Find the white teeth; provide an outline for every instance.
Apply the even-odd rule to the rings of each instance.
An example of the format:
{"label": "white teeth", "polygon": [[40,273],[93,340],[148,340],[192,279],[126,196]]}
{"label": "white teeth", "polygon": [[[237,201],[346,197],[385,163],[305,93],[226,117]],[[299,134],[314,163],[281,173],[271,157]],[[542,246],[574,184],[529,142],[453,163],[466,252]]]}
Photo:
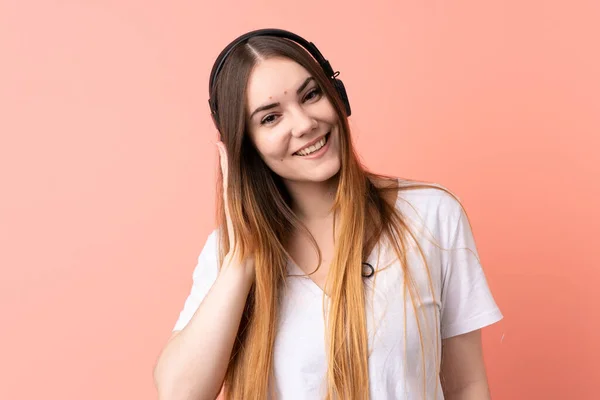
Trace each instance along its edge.
{"label": "white teeth", "polygon": [[320,141],[313,145],[309,146],[309,147],[297,152],[297,154],[301,156],[305,156],[310,154],[320,149],[324,146],[326,142],[326,138],[325,137],[320,140]]}

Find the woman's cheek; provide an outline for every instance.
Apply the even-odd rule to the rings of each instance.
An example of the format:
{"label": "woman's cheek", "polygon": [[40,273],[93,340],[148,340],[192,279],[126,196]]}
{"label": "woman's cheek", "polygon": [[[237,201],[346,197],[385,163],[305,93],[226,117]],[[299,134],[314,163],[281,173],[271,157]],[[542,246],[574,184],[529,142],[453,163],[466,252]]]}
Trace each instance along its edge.
{"label": "woman's cheek", "polygon": [[263,152],[263,155],[272,160],[280,162],[284,161],[288,153],[288,149],[286,144],[279,140],[273,139],[263,142],[262,150],[259,146],[259,151]]}

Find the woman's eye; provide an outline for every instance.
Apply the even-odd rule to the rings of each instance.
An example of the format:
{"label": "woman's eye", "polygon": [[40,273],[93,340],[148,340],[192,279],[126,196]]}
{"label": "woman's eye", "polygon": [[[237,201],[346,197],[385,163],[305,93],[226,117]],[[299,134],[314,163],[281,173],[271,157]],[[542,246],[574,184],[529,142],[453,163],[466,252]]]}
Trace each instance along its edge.
{"label": "woman's eye", "polygon": [[274,122],[276,117],[275,115],[271,114],[270,114],[266,116],[260,121],[261,125],[269,124]]}
{"label": "woman's eye", "polygon": [[313,90],[309,91],[305,97],[305,101],[311,100],[317,97],[321,94],[321,89],[319,88],[314,88]]}

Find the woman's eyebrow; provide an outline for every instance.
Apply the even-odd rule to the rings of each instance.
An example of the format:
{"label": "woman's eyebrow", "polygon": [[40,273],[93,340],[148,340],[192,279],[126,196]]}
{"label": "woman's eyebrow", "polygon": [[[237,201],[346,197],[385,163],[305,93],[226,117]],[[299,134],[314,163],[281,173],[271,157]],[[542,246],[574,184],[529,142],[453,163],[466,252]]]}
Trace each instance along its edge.
{"label": "woman's eyebrow", "polygon": [[312,80],[314,80],[315,79],[311,76],[310,76],[303,82],[297,90],[297,94],[300,94]]}
{"label": "woman's eyebrow", "polygon": [[[274,108],[280,105],[280,103],[276,102],[278,103],[273,103],[261,106],[255,109],[251,114],[249,118],[250,119],[252,119],[255,114],[259,112]],[[310,76],[300,85],[296,92],[298,94],[300,94],[313,79],[314,81],[314,77]]]}

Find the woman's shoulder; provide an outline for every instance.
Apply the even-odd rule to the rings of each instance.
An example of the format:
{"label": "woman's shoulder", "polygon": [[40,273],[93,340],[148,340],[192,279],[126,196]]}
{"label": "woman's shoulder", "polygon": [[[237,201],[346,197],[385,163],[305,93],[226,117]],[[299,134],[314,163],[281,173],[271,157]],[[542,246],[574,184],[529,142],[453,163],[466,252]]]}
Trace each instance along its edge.
{"label": "woman's shoulder", "polygon": [[376,175],[370,179],[388,201],[396,205],[401,211],[405,211],[405,207],[415,208],[421,211],[431,212],[432,211],[443,214],[455,214],[461,207],[460,198],[447,187],[439,183],[413,180],[390,176],[380,176]]}
{"label": "woman's shoulder", "polygon": [[397,192],[395,204],[396,209],[404,216],[412,220],[416,220],[426,225],[430,228],[446,228],[451,229],[456,223],[461,216],[462,210],[462,205],[459,197],[447,187],[441,184],[437,183],[409,180],[397,178]]}
{"label": "woman's shoulder", "polygon": [[218,227],[212,229],[207,235],[199,253],[198,258],[197,266],[193,274],[195,275],[202,273],[206,270],[215,270],[218,268],[219,238],[220,231]]}
{"label": "woman's shoulder", "polygon": [[220,227],[213,227],[208,233],[205,237],[205,240],[203,246],[203,251],[209,253],[213,253],[216,255],[218,252],[219,241]]}
{"label": "woman's shoulder", "polygon": [[437,183],[415,182],[414,181],[404,182],[400,181],[399,186],[397,200],[397,204],[411,203],[416,207],[427,209],[435,209],[439,212],[448,213],[454,213],[462,206],[458,195],[445,186]]}

